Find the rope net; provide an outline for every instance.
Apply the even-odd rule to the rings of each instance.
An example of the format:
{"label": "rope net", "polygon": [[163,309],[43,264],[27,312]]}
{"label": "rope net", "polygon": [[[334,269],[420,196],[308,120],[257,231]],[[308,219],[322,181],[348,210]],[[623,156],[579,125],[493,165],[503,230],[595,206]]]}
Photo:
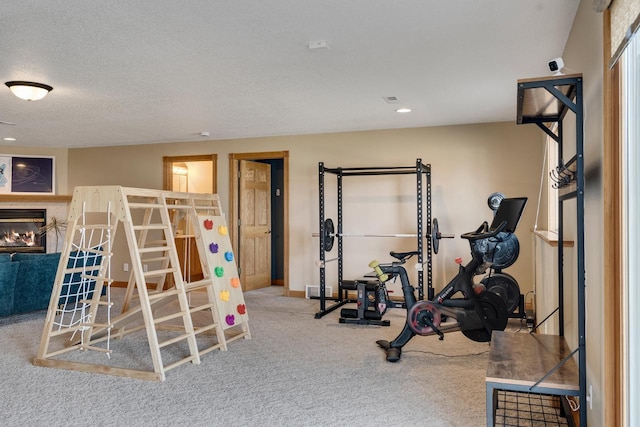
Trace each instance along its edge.
{"label": "rope net", "polygon": [[[58,330],[67,329],[75,329],[70,338],[71,341],[78,331],[84,331],[92,327],[96,320],[93,316],[97,317],[98,309],[104,306],[106,310],[107,337],[106,342],[108,352],[111,328],[111,289],[110,254],[112,254],[110,205],[105,226],[101,227],[92,227],[87,222],[87,217],[83,207],[83,211],[81,224],[74,228],[74,237],[71,244],[72,246],[61,287],[54,323]],[[94,295],[97,283],[101,296]],[[103,278],[98,276],[105,263]],[[97,307],[92,308],[93,302],[100,302]],[[83,340],[85,334],[80,334]]]}

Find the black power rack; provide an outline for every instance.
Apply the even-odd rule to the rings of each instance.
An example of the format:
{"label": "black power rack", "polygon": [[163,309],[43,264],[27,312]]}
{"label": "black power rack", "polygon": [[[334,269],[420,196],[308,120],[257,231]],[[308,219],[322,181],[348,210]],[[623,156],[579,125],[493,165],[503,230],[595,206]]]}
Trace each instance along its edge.
{"label": "black power rack", "polygon": [[[414,166],[330,168],[326,167],[323,162],[319,162],[319,249],[320,279],[319,296],[315,297],[320,300],[320,309],[314,316],[318,319],[348,303],[355,303],[356,300],[349,299],[347,289],[343,289],[343,213],[343,178],[354,176],[415,175],[417,204],[416,221],[416,234],[418,257],[418,264],[426,266],[427,278],[427,298],[431,299],[434,293],[432,283],[432,251],[431,228],[431,164],[422,164],[422,159],[418,158]],[[325,174],[331,174],[337,176],[337,226],[334,234],[337,239],[337,276],[338,288],[337,297],[326,296],[326,278],[325,263],[327,263],[325,241],[322,237],[335,230],[326,230],[328,224],[325,217]],[[424,300],[424,269],[418,269],[418,300]],[[327,300],[333,301],[333,305],[327,306]]]}

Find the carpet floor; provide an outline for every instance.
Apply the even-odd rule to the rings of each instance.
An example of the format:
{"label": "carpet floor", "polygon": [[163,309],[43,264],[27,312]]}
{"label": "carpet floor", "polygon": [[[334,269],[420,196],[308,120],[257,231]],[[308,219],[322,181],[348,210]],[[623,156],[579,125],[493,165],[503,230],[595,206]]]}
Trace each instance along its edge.
{"label": "carpet floor", "polygon": [[[405,346],[401,361],[389,364],[375,342],[380,339],[393,340],[403,327],[406,311],[392,308],[384,317],[392,322],[390,327],[339,324],[339,309],[317,320],[313,317],[320,307],[317,300],[282,297],[282,288],[273,287],[245,293],[252,339],[230,342],[228,351],[215,351],[203,356],[200,365],[186,364],[169,371],[164,382],[155,382],[34,366],[31,362],[37,352],[46,312],[39,312],[0,319],[0,388],[3,426],[330,426],[485,426],[485,376],[489,344],[471,341],[458,332],[449,333],[442,342],[436,337],[415,337]],[[152,367],[145,333],[135,333],[113,342],[110,363],[139,368]],[[91,363],[104,363],[106,355],[95,352],[76,352],[71,359]],[[518,329],[521,322],[512,319],[509,328]]]}

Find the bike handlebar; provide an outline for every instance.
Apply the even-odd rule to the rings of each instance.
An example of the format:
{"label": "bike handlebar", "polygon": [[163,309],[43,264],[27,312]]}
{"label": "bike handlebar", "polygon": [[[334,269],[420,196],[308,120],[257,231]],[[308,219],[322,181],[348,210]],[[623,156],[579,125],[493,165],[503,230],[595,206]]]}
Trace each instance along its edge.
{"label": "bike handlebar", "polygon": [[502,221],[499,226],[492,230],[488,230],[488,225],[485,221],[476,231],[462,234],[461,237],[462,238],[472,241],[483,239],[496,236],[499,233],[504,230],[507,224],[507,221]]}

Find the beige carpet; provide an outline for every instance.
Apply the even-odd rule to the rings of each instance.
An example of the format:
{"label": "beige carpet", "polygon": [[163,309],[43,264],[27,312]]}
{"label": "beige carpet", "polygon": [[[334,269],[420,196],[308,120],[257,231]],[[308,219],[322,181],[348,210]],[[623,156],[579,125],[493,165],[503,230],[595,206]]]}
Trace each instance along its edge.
{"label": "beige carpet", "polygon": [[[204,356],[200,365],[186,364],[168,372],[166,382],[154,382],[32,366],[31,359],[36,355],[45,315],[41,312],[0,319],[0,388],[3,426],[188,426],[476,426],[485,425],[485,392],[484,381],[489,344],[470,341],[458,332],[447,334],[444,342],[432,337],[415,337],[405,348],[400,363],[386,363],[384,352],[374,343],[379,339],[393,340],[404,324],[405,310],[391,309],[384,317],[392,322],[390,327],[348,325],[338,323],[339,312],[330,313],[321,319],[313,318],[319,307],[319,301],[281,297],[281,287],[245,293],[252,339],[230,343],[228,352],[215,351]],[[145,335],[133,334],[111,344],[114,350],[110,363],[132,367],[151,366]],[[104,354],[79,352],[71,356],[74,360],[104,363]],[[512,319],[510,328],[519,329],[520,322]]]}

